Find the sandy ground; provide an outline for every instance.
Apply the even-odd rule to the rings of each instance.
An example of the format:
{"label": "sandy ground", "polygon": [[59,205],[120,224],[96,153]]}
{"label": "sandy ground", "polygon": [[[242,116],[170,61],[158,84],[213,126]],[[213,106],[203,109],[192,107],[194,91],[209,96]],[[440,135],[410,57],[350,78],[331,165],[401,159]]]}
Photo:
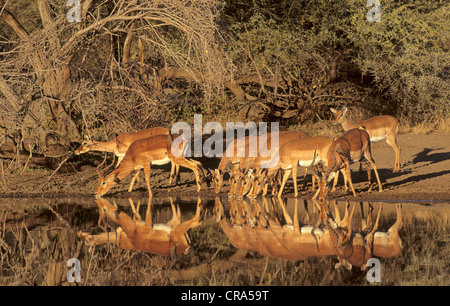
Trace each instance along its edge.
{"label": "sandy ground", "polygon": [[[425,135],[403,134],[398,136],[398,141],[401,147],[401,171],[397,173],[392,172],[394,161],[394,151],[385,141],[372,144],[372,151],[383,186],[383,192],[378,192],[377,188],[371,192],[367,192],[368,186],[365,170],[358,174],[359,164],[352,165],[352,177],[357,194],[356,200],[351,194],[345,193],[342,187],[342,181],[337,191],[329,194],[330,198],[367,201],[372,200],[405,201],[415,200],[434,201],[450,201],[449,185],[450,181],[450,134],[433,132]],[[76,159],[72,159],[73,165],[69,162],[58,172],[37,170],[31,171],[26,171],[21,174],[2,170],[0,181],[0,197],[68,197],[72,196],[85,197],[93,196],[98,183],[98,177],[94,166],[76,164]],[[154,196],[190,196],[197,195],[194,176],[190,170],[184,170],[181,174],[181,183],[176,186],[168,184],[169,168],[157,169],[152,171],[151,184]],[[127,191],[131,179],[131,175],[120,184],[109,192],[107,196],[122,197],[147,195],[147,191],[143,173],[140,174],[141,182],[136,185],[131,195]],[[199,196],[208,198],[216,196],[212,186],[208,188],[204,182]],[[313,193],[309,184],[307,190],[300,191],[300,198],[312,198]],[[292,181],[288,181],[285,197],[293,197]],[[201,161],[208,167],[217,167],[218,160]],[[229,185],[225,183],[220,196],[225,196]],[[299,173],[299,184],[302,178]]]}

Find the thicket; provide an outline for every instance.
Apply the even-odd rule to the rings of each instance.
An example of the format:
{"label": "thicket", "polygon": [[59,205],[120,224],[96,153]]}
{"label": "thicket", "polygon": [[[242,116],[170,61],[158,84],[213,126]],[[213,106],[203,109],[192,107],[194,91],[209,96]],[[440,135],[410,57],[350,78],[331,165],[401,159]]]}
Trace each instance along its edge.
{"label": "thicket", "polygon": [[206,120],[224,121],[278,121],[285,127],[312,123],[330,118],[329,106],[345,105],[367,116],[389,114],[399,117],[404,124],[413,125],[425,122],[432,128],[448,127],[449,113],[449,19],[450,5],[444,1],[427,0],[381,1],[379,22],[367,20],[372,8],[365,5],[367,1],[341,0],[267,0],[185,1],[181,0],[133,1],[82,1],[81,6],[81,23],[68,23],[66,0],[0,1],[0,127],[2,131],[1,145],[14,141],[16,150],[26,150],[53,156],[55,145],[67,153],[85,134],[102,140],[124,132],[155,126],[170,126],[173,122],[183,120],[192,122],[194,113],[202,113]]}

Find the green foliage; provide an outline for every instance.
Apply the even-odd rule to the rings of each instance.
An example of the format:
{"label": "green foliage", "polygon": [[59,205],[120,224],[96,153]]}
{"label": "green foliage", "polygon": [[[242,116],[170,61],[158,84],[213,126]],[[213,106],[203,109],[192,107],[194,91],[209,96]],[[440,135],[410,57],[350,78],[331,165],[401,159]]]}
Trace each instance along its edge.
{"label": "green foliage", "polygon": [[[328,119],[330,105],[347,104],[366,116],[389,114],[399,117],[405,125],[413,126],[425,122],[431,123],[432,128],[442,127],[442,122],[448,120],[450,112],[449,95],[450,49],[449,20],[450,5],[443,1],[423,0],[381,1],[381,14],[379,22],[370,22],[367,17],[370,7],[366,7],[367,1],[343,0],[225,0],[212,3],[204,1],[196,5],[180,6],[174,15],[157,14],[165,11],[157,9],[155,17],[143,9],[144,19],[137,20],[131,51],[135,56],[127,63],[121,63],[125,39],[132,26],[126,19],[104,23],[102,30],[90,31],[81,37],[70,64],[71,81],[74,85],[70,95],[73,101],[66,107],[81,131],[98,129],[104,125],[109,134],[156,125],[167,125],[178,120],[190,121],[195,113],[201,113],[210,120],[218,121],[275,120],[289,126],[313,123],[319,118]],[[30,34],[37,38],[46,35],[35,2],[14,1],[7,4]],[[86,23],[79,26],[88,26],[105,18],[115,11],[115,2],[94,3]],[[0,40],[0,48],[10,50],[17,42],[14,33],[3,21],[0,25],[6,34]],[[63,16],[54,33],[63,43],[73,36],[76,27],[66,26]],[[154,77],[168,66],[176,66],[194,73],[189,78],[182,74],[160,79]],[[53,17],[62,16],[66,9],[65,0],[50,3]],[[9,66],[5,73],[23,69],[9,54]],[[137,61],[137,37],[141,40],[143,47],[143,62]],[[152,8],[152,2],[141,1],[142,7]],[[234,82],[240,88],[233,90],[228,84]],[[24,88],[14,88],[20,93]],[[58,52],[50,58],[59,57]],[[57,126],[49,125],[53,131]],[[251,102],[259,98],[258,103]]]}
{"label": "green foliage", "polygon": [[437,116],[449,116],[449,79],[450,59],[448,55],[449,43],[448,27],[449,5],[439,4],[434,1],[409,1],[409,3],[387,2],[382,2],[381,21],[374,23],[361,22],[364,18],[364,11],[356,12],[352,17],[353,30],[349,37],[357,49],[357,55],[354,59],[363,74],[372,76],[379,92],[392,99],[392,104],[397,103],[398,114],[407,115],[415,123],[425,120],[431,121]]}

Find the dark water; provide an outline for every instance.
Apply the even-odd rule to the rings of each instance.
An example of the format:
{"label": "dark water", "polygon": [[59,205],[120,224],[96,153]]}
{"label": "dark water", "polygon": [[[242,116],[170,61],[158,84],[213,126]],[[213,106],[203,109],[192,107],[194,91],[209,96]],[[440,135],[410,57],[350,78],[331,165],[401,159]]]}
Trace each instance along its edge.
{"label": "dark water", "polygon": [[[421,201],[417,203],[345,202],[328,201],[326,214],[321,216],[319,206],[311,201],[288,199],[259,199],[255,202],[231,200],[227,198],[153,198],[150,211],[147,198],[116,199],[110,197],[97,201],[91,197],[48,199],[36,198],[16,199],[0,199],[0,285],[9,285],[251,285],[449,285],[449,203]],[[79,267],[79,279],[67,279],[70,267]],[[77,259],[79,266],[66,263],[72,258]],[[351,222],[345,223],[345,219],[353,211]],[[374,262],[367,263],[368,258],[375,258]],[[373,229],[379,215],[377,229]],[[398,224],[398,236],[394,233]]]}

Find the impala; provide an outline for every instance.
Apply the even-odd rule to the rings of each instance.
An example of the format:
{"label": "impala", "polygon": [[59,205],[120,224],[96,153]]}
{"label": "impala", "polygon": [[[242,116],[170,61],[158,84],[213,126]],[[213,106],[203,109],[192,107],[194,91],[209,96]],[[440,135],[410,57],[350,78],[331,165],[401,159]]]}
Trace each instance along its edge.
{"label": "impala", "polygon": [[[150,184],[150,175],[151,165],[162,165],[171,162],[190,169],[194,172],[197,184],[197,191],[199,192],[201,187],[198,170],[199,167],[204,174],[202,165],[185,158],[182,154],[180,157],[175,157],[172,153],[171,147],[172,141],[172,137],[177,137],[177,135],[156,135],[147,138],[134,141],[129,147],[126,154],[118,167],[106,176],[101,175],[99,179],[99,184],[95,194],[98,197],[103,195],[134,171],[144,170],[145,177],[150,198],[152,195]],[[182,150],[183,143],[181,143],[179,149]]]}
{"label": "impala", "polygon": [[[249,197],[254,198],[258,195],[261,190],[264,189],[263,196],[266,195],[269,184],[272,184],[272,194],[275,193],[276,186],[274,178],[278,172],[280,162],[279,161],[279,149],[287,143],[293,141],[310,138],[308,135],[302,132],[292,131],[284,131],[279,134],[278,148],[273,150],[272,149],[273,156],[265,157],[259,155],[255,158],[251,160],[247,159],[244,160],[244,167],[251,168],[247,176],[243,177],[241,181],[240,181],[242,185],[240,191],[240,196],[242,197],[250,192]],[[307,170],[306,168],[304,179],[304,185],[306,185],[306,178]],[[267,164],[270,167],[266,168]],[[249,191],[253,190],[253,192]]]}
{"label": "impala", "polygon": [[400,151],[401,149],[397,141],[397,137],[399,122],[397,118],[387,115],[379,116],[364,120],[359,121],[356,123],[349,122],[346,117],[347,107],[344,106],[340,109],[331,108],[330,110],[335,114],[334,123],[337,124],[341,124],[345,131],[358,127],[360,125],[364,126],[370,137],[370,142],[377,142],[382,140],[386,140],[387,144],[393,148],[395,152],[394,172],[400,171]]}
{"label": "impala", "polygon": [[[250,196],[250,198],[255,198],[264,187],[263,196],[267,193],[267,188],[269,181],[274,185],[276,175],[280,173],[280,170],[284,170],[284,173],[280,188],[278,192],[278,196],[281,196],[288,178],[292,172],[294,187],[294,197],[298,197],[297,178],[297,169],[299,165],[306,168],[305,171],[305,178],[309,168],[323,161],[326,165],[326,158],[328,150],[333,142],[333,137],[321,136],[315,136],[301,139],[293,139],[284,143],[283,144],[278,152],[278,156],[274,158],[279,160],[276,165],[268,169],[261,169],[257,174],[253,176],[253,192]],[[314,188],[314,175],[313,177],[313,190]],[[337,180],[335,180],[334,188]],[[305,186],[306,181],[304,181]]]}
{"label": "impala", "polygon": [[402,226],[401,208],[401,204],[396,203],[397,221],[389,228],[388,232],[377,232],[382,207],[382,203],[380,201],[379,209],[375,223],[370,232],[363,236],[362,234],[352,232],[351,221],[353,215],[354,205],[349,217],[347,234],[342,243],[337,249],[336,253],[340,261],[335,267],[346,266],[349,270],[353,266],[359,267],[363,270],[365,270],[367,261],[373,255],[385,258],[388,258],[396,256],[400,254],[403,248],[401,239],[399,235],[399,230]]}
{"label": "impala", "polygon": [[[90,151],[111,152],[118,157],[116,166],[117,168],[124,157],[127,150],[131,143],[137,140],[146,138],[151,136],[158,135],[169,135],[170,132],[169,129],[162,127],[153,127],[148,129],[136,132],[130,133],[124,133],[109,141],[103,142],[92,140],[86,135],[86,138],[75,152],[76,156]],[[173,163],[172,164],[171,174],[169,179],[169,183],[171,183],[173,178],[176,177],[176,184],[178,177],[178,166]],[[133,188],[135,181],[139,179],[139,172],[136,173],[132,180],[128,191],[131,192]],[[174,169],[175,170],[175,177],[174,174]]]}
{"label": "impala", "polygon": [[196,212],[195,216],[191,219],[181,223],[181,216],[179,207],[176,208],[171,197],[170,200],[172,211],[172,218],[169,222],[161,224],[153,224],[151,210],[151,198],[149,201],[146,212],[145,220],[143,222],[138,212],[133,218],[124,212],[118,212],[117,206],[111,204],[106,200],[101,198],[96,200],[99,210],[108,218],[121,226],[114,232],[108,232],[97,235],[93,235],[82,233],[77,234],[89,245],[94,245],[106,243],[114,243],[128,250],[138,250],[163,255],[186,253],[190,247],[190,242],[187,231],[200,225],[202,207],[200,198],[198,198]]}
{"label": "impala", "polygon": [[329,149],[333,141],[333,137],[321,136],[316,136],[298,140],[293,140],[285,144],[280,148],[279,155],[279,168],[283,169],[284,173],[280,189],[278,195],[281,196],[288,177],[292,173],[294,188],[294,197],[298,197],[297,180],[297,170],[298,166],[304,167],[306,168],[311,167],[323,161],[327,165],[326,157]]}
{"label": "impala", "polygon": [[[261,155],[259,149],[263,144],[259,144],[261,136],[257,136],[255,140],[246,135],[245,140],[245,148],[237,148],[237,140],[234,140],[227,148],[223,156],[217,169],[211,171],[214,178],[215,192],[219,193],[223,180],[224,173],[228,166],[233,165],[234,167],[234,173],[237,173],[238,168],[245,169],[253,168],[254,170],[260,168],[262,162],[270,161],[273,156],[265,158],[261,158]],[[271,138],[278,134],[278,138],[279,146],[290,140],[298,138],[306,138],[310,136],[300,131],[281,131],[279,132],[269,133],[264,136],[266,143],[266,147],[268,150],[272,150],[271,145],[268,149],[268,143],[272,144]],[[253,157],[249,156],[249,152],[252,147],[257,148],[256,156]],[[254,162],[258,157],[258,162]],[[245,154],[237,154],[241,152]]]}
{"label": "impala", "polygon": [[223,205],[218,197],[215,198],[214,214],[215,220],[220,224],[222,229],[230,241],[233,246],[239,249],[254,250],[253,246],[246,240],[244,235],[242,225],[231,225],[227,222],[226,217],[224,213],[224,209]]}
{"label": "impala", "polygon": [[354,196],[356,195],[352,182],[350,170],[350,163],[361,161],[365,163],[367,171],[369,183],[369,191],[371,191],[373,186],[371,179],[371,167],[374,170],[380,192],[382,191],[382,187],[376,167],[375,162],[372,157],[370,139],[368,134],[363,127],[353,129],[349,130],[331,144],[327,153],[326,160],[327,169],[324,174],[319,175],[315,169],[313,173],[319,181],[319,189],[314,196],[315,199],[320,193],[322,193],[321,197],[324,198],[328,190],[327,185],[330,180],[335,176],[337,171],[344,167],[345,175]]}

